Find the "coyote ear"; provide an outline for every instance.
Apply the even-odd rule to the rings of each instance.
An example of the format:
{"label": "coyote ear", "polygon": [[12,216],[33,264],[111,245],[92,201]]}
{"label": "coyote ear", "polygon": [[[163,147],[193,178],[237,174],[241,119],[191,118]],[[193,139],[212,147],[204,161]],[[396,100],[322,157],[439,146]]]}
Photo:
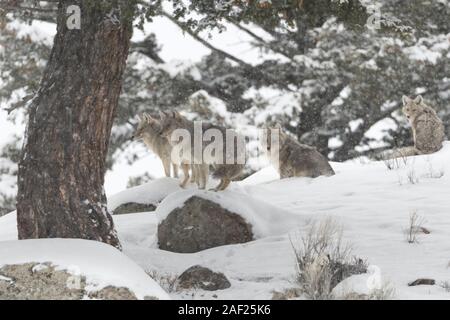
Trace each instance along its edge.
{"label": "coyote ear", "polygon": [[408,96],[404,95],[403,94],[402,100],[404,105],[408,104],[411,100]]}
{"label": "coyote ear", "polygon": [[154,122],[157,120],[153,118],[150,114],[146,113],[144,113],[144,119],[149,123]]}
{"label": "coyote ear", "polygon": [[174,111],[174,117],[178,119],[181,119],[182,116],[181,115],[178,111]]}
{"label": "coyote ear", "polygon": [[170,111],[166,113],[165,112],[166,116],[167,116],[171,118],[178,118],[180,116],[177,111]]}
{"label": "coyote ear", "polygon": [[159,115],[161,120],[165,119],[167,116],[167,114],[165,112],[161,111],[159,111]]}
{"label": "coyote ear", "polygon": [[419,95],[415,98],[414,102],[417,104],[421,104],[423,101],[423,97],[420,95]]}

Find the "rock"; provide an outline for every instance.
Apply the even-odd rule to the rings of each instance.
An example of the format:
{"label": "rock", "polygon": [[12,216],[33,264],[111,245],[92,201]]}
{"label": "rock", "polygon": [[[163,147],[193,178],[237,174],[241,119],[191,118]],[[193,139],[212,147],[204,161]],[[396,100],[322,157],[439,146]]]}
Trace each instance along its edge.
{"label": "rock", "polygon": [[274,291],[272,293],[272,300],[286,300],[295,299],[301,296],[301,290],[298,288],[289,288],[283,291],[284,292]]}
{"label": "rock", "polygon": [[223,273],[218,273],[211,270],[201,266],[197,265],[191,267],[185,271],[179,276],[178,280],[178,288],[185,289],[195,289],[199,288],[204,290],[211,291],[221,290],[229,288],[231,285],[229,281]]}
{"label": "rock", "polygon": [[26,263],[15,265],[7,265],[0,268],[0,300],[80,300],[86,298],[113,300],[136,300],[136,296],[128,289],[109,286],[97,291],[86,291],[86,281],[84,276],[75,276],[63,270],[58,270],[49,263]]}
{"label": "rock", "polygon": [[428,285],[435,285],[435,280],[433,279],[419,278],[421,279],[418,279],[409,283],[408,282],[408,286]]}
{"label": "rock", "polygon": [[422,233],[426,234],[430,234],[431,232],[431,231],[424,227],[421,227],[419,228]]}
{"label": "rock", "polygon": [[209,200],[196,196],[191,196],[182,206],[171,211],[163,221],[161,221],[158,227],[158,241],[160,249],[181,253],[192,253],[211,248],[230,244],[245,243],[253,240],[252,226],[245,221],[241,216],[228,210],[223,208],[218,204]]}
{"label": "rock", "polygon": [[103,300],[137,300],[137,299],[133,293],[128,289],[123,287],[118,287],[108,286],[100,290],[89,294],[90,299],[91,298]]}
{"label": "rock", "polygon": [[146,212],[155,211],[156,209],[156,205],[152,204],[143,204],[131,202],[130,203],[126,203],[121,205],[115,209],[113,210],[113,214],[116,215],[134,213]]}

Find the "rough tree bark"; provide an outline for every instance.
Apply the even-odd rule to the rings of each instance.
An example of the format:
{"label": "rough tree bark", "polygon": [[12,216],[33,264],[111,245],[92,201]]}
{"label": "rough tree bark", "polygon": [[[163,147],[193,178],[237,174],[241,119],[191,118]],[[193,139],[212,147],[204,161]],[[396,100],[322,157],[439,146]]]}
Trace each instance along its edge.
{"label": "rough tree bark", "polygon": [[[101,241],[120,248],[120,244],[110,215],[107,210],[105,193],[103,188],[106,158],[110,134],[121,88],[122,76],[126,62],[132,30],[132,1],[80,0],[61,0],[58,5],[57,30],[51,55],[38,92],[30,107],[29,120],[18,175],[18,197],[17,212],[19,239],[48,238],[79,238]],[[67,6],[76,4],[81,8],[81,30],[68,30],[66,22],[66,14]]]}

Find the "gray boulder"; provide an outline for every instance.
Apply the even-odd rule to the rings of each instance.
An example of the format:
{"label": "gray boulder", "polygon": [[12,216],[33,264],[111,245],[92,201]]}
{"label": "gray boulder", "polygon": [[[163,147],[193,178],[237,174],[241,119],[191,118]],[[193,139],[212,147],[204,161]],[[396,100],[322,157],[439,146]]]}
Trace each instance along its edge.
{"label": "gray boulder", "polygon": [[147,212],[155,211],[156,207],[156,205],[152,204],[143,204],[132,202],[128,202],[130,203],[125,203],[113,210],[113,214],[115,215],[126,214],[134,213]]}
{"label": "gray boulder", "polygon": [[158,240],[159,248],[165,250],[180,253],[192,253],[211,248],[225,245],[249,242],[253,240],[252,226],[245,221],[241,216],[222,207],[216,203],[197,196],[193,196],[186,201],[182,207],[177,208],[170,212],[164,220],[159,223],[158,230]]}
{"label": "gray boulder", "polygon": [[427,285],[435,285],[436,283],[437,282],[433,279],[421,278],[417,279],[416,280],[409,283],[408,282],[408,286],[412,286]]}
{"label": "gray boulder", "polygon": [[231,285],[229,281],[223,273],[218,273],[211,270],[201,266],[197,265],[191,267],[182,273],[177,280],[179,289],[201,289],[210,291],[221,290],[229,288]]}

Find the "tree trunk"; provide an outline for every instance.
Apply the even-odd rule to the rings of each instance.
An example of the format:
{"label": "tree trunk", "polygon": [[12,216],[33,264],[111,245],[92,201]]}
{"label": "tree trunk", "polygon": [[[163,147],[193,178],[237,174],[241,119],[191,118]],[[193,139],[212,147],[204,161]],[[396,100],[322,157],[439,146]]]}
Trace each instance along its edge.
{"label": "tree trunk", "polygon": [[[125,67],[132,30],[132,1],[80,0],[61,0],[58,7],[57,30],[51,55],[38,92],[30,108],[28,125],[18,175],[18,195],[17,214],[19,239],[50,238],[78,238],[101,241],[120,248],[120,244],[114,226],[112,218],[107,210],[105,193],[103,188],[106,158],[110,134],[121,88],[122,76]],[[81,8],[81,30],[69,30],[66,23],[66,14],[67,6],[76,4]]]}

